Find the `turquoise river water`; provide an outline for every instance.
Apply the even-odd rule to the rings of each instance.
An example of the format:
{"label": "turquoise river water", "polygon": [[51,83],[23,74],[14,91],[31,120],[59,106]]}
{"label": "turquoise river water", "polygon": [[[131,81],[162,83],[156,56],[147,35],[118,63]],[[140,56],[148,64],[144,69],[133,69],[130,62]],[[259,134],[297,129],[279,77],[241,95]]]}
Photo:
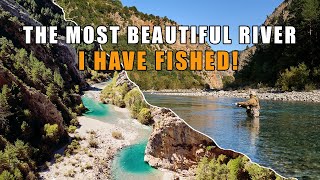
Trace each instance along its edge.
{"label": "turquoise river water", "polygon": [[132,142],[132,145],[123,148],[119,152],[115,157],[112,163],[111,172],[113,179],[118,180],[123,180],[146,179],[146,180],[150,179],[154,180],[158,179],[162,179],[162,175],[161,171],[154,169],[144,162],[144,152],[147,144],[147,140],[151,132],[151,128],[140,124],[135,120],[131,119],[128,114],[123,113],[115,110],[115,106],[103,104],[95,100],[90,92],[87,92],[82,98],[83,103],[89,110],[85,114],[85,116],[105,122],[112,124],[116,124],[118,128],[119,127],[132,130],[133,128],[138,134],[137,138]]}
{"label": "turquoise river water", "polygon": [[260,119],[248,119],[244,109],[235,107],[234,103],[244,99],[225,98],[201,97],[165,96],[145,93],[148,102],[154,105],[171,108],[175,112],[189,124],[196,129],[212,137],[220,147],[227,149],[232,149],[247,155],[255,162],[275,170],[280,174],[287,177],[295,177],[299,179],[320,179],[320,104],[297,102],[261,101],[262,109]]}

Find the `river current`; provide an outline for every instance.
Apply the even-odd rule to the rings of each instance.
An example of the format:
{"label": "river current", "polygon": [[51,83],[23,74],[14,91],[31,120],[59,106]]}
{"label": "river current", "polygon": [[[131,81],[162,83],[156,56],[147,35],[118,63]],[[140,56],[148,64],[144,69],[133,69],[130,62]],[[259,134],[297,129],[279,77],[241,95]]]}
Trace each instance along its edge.
{"label": "river current", "polygon": [[252,161],[275,170],[280,174],[287,177],[295,177],[299,179],[320,179],[320,104],[297,102],[261,101],[261,116],[257,119],[247,119],[245,109],[236,107],[234,103],[240,101],[244,101],[244,99],[228,98],[200,97],[167,96],[145,93],[146,98],[149,103],[162,107],[169,107],[195,129],[204,133],[213,138],[220,147],[227,149],[231,149],[245,154],[250,157]]}

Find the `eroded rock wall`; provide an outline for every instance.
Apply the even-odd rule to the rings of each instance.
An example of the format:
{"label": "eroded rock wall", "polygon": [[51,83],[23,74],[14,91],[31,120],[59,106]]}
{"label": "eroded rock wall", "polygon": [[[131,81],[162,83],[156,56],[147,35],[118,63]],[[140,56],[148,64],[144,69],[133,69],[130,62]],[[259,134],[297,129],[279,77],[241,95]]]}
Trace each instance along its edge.
{"label": "eroded rock wall", "polygon": [[240,154],[227,150],[222,150],[208,137],[196,131],[189,126],[181,119],[174,114],[170,109],[154,107],[152,109],[152,115],[154,120],[153,131],[149,139],[145,153],[145,161],[149,163],[152,167],[167,169],[187,175],[194,175],[194,170],[203,156],[211,157],[217,157],[221,154],[225,155],[229,158],[235,158],[241,155]]}

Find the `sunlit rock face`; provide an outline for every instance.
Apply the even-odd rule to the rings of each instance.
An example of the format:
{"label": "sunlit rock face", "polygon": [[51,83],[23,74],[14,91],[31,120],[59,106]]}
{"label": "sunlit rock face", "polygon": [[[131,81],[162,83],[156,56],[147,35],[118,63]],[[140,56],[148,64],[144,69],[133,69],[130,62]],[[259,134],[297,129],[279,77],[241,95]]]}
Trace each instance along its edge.
{"label": "sunlit rock face", "polygon": [[216,157],[223,153],[230,158],[235,158],[241,155],[240,154],[227,150],[223,150],[216,146],[216,144],[208,137],[194,130],[181,119],[174,114],[171,110],[163,108],[158,108],[154,107],[152,110],[152,115],[154,120],[153,131],[149,139],[145,153],[145,161],[149,163],[152,167],[167,169],[187,175],[187,176],[194,175],[194,170],[201,158],[205,156],[210,157]]}
{"label": "sunlit rock face", "polygon": [[[34,32],[31,35],[32,42],[29,44],[26,43],[26,37],[22,26],[42,26],[42,23],[34,19],[32,15],[15,1],[11,0],[0,0],[0,13],[4,13],[4,16],[0,18],[0,23],[1,29],[0,36],[12,42],[13,46],[18,49],[24,49],[28,54],[32,54],[40,62],[44,64],[45,68],[52,72],[59,71],[64,83],[64,91],[72,89],[76,84],[83,88],[87,87],[87,84],[77,66],[77,54],[75,49],[70,45],[63,42],[63,37],[59,34],[59,39],[57,44],[45,45],[47,44],[37,44],[34,42],[35,36]],[[19,71],[12,66],[8,60],[1,56],[0,61],[0,88],[4,85],[11,85],[15,84],[20,90],[21,95],[26,107],[32,112],[33,118],[38,120],[34,122],[36,127],[42,127],[46,124],[57,124],[59,132],[58,131],[59,136],[63,138],[68,137],[64,127],[64,121],[68,121],[72,119],[69,115],[69,110],[62,100],[58,98],[53,101],[46,94],[46,90],[48,87],[49,81],[45,82],[34,83],[30,81],[30,75]],[[70,93],[69,98],[72,104],[80,104],[81,100],[79,95],[74,93]],[[51,2],[45,4],[56,11],[62,11]],[[12,51],[11,54],[13,55],[18,52]],[[0,50],[4,51],[5,47]]]}

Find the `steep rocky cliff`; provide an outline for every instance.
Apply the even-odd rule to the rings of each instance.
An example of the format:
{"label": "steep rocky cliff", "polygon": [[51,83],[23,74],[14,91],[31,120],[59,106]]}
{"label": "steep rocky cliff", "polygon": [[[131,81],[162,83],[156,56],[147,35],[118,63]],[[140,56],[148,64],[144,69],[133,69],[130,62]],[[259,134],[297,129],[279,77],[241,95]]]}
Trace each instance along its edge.
{"label": "steep rocky cliff", "polygon": [[[182,177],[188,179],[208,179],[208,177],[212,177],[224,179],[254,179],[257,177],[264,179],[283,179],[273,171],[269,169],[261,167],[249,161],[247,157],[231,150],[225,150],[218,147],[213,140],[193,129],[169,109],[146,105],[145,107],[151,110],[150,118],[153,130],[149,138],[145,152],[144,160],[152,166],[156,168],[173,171],[176,177]],[[117,75],[111,84],[114,84],[112,90],[116,90],[113,96],[120,96],[131,97],[129,101],[133,104],[143,101],[143,97],[140,91],[137,91],[137,87],[128,78],[124,71]],[[132,109],[129,105],[128,107],[132,112],[140,106],[136,106]],[[107,98],[102,94],[101,99],[106,102]],[[109,86],[101,92],[108,93],[103,91],[112,89]],[[135,91],[135,96],[129,96],[127,95]],[[210,174],[210,172],[214,171],[217,170],[218,172]],[[113,101],[118,98],[112,97]],[[125,102],[126,106],[131,103]],[[141,122],[139,118],[137,119]]]}
{"label": "steep rocky cliff", "polygon": [[[48,25],[55,22],[54,18],[62,20],[62,11],[49,1],[43,0],[38,1],[0,0],[0,7],[0,101],[0,136],[5,138],[11,143],[21,140],[32,147],[39,149],[32,155],[24,157],[37,163],[30,163],[27,170],[20,169],[23,177],[27,177],[28,173],[34,171],[36,166],[51,158],[52,153],[60,145],[68,140],[68,135],[66,129],[72,120],[76,118],[77,113],[80,114],[82,110],[81,100],[79,94],[82,88],[88,87],[81,72],[77,70],[77,57],[75,49],[61,41],[57,44],[37,44],[32,40],[30,45],[25,43],[25,34],[23,31],[23,26],[35,26]],[[36,15],[36,11],[42,11],[46,11],[46,13]],[[4,168],[12,173],[13,170],[9,168]],[[35,34],[32,32],[32,39],[35,39]],[[60,27],[61,24],[55,24]]]}
{"label": "steep rocky cliff", "polygon": [[[9,20],[2,17],[0,22],[1,28],[1,35],[14,42],[14,44],[34,53],[36,57],[44,62],[50,69],[62,68],[58,66],[67,65],[68,72],[60,70],[66,83],[66,85],[70,84],[79,83],[82,85],[86,85],[86,84],[81,74],[77,69],[77,53],[74,48],[60,40],[58,44],[52,44],[48,46],[37,44],[34,43],[35,35],[33,32],[31,45],[25,43],[25,35],[22,29],[22,25],[39,26],[43,24],[32,18],[32,17],[23,7],[13,1],[8,0],[0,1],[1,10],[10,13]],[[17,17],[17,20],[12,20]]]}
{"label": "steep rocky cliff", "polygon": [[243,155],[227,150],[221,150],[213,141],[213,140],[202,134],[196,131],[189,126],[181,119],[174,114],[171,110],[164,108],[152,107],[152,116],[154,121],[153,130],[145,151],[145,161],[149,163],[151,166],[159,168],[168,169],[189,176],[193,176],[195,172],[194,171],[202,157],[217,157],[222,154],[226,155],[231,160]]}
{"label": "steep rocky cliff", "polygon": [[39,122],[39,126],[43,126],[48,123],[51,124],[57,124],[58,126],[58,133],[62,136],[60,137],[66,136],[66,132],[64,128],[63,118],[60,111],[57,108],[49,99],[48,97],[35,89],[27,86],[24,84],[22,80],[18,79],[18,77],[13,74],[6,68],[1,65],[0,66],[0,86],[4,85],[5,84],[11,84],[15,83],[20,89],[20,90],[23,95],[23,99],[25,103],[26,101],[27,107],[27,108],[31,110],[33,115],[35,119],[39,119],[43,120]]}
{"label": "steep rocky cliff", "polygon": [[[6,38],[7,42],[3,41],[3,43],[7,43],[7,47],[3,46],[3,51],[9,54],[14,54],[24,50],[26,50],[26,55],[30,54],[39,60],[39,64],[43,64],[47,70],[43,70],[51,73],[55,72],[56,77],[61,77],[62,84],[59,91],[63,90],[67,91],[73,89],[75,85],[86,86],[84,79],[81,74],[77,69],[77,58],[75,49],[61,41],[58,44],[46,45],[35,44],[33,40],[28,46],[25,42],[25,35],[22,30],[22,26],[25,25],[40,26],[42,24],[34,19],[32,17],[23,7],[13,1],[2,0],[4,1],[0,1],[0,5],[3,15],[0,19],[0,24],[2,28],[0,32],[1,37]],[[31,69],[30,76],[34,77],[29,79],[29,72],[25,71],[26,74],[15,66],[10,65],[10,60],[14,61],[15,58],[2,57],[1,64],[9,70],[6,72],[10,72],[23,82],[21,85],[25,84],[34,88],[40,91],[40,93],[46,94],[47,89],[53,79],[49,79],[49,77],[40,77],[37,71]],[[57,108],[65,114],[68,114],[68,110],[59,99],[55,99],[55,103],[58,107]],[[25,65],[31,67],[32,60],[23,59],[21,63],[25,63]],[[8,43],[12,42],[12,45],[18,49],[10,49]],[[35,36],[33,33],[31,38],[34,40]],[[33,67],[38,69],[40,72],[40,67]],[[80,102],[76,98],[76,101]],[[39,79],[37,80],[37,75]]]}

